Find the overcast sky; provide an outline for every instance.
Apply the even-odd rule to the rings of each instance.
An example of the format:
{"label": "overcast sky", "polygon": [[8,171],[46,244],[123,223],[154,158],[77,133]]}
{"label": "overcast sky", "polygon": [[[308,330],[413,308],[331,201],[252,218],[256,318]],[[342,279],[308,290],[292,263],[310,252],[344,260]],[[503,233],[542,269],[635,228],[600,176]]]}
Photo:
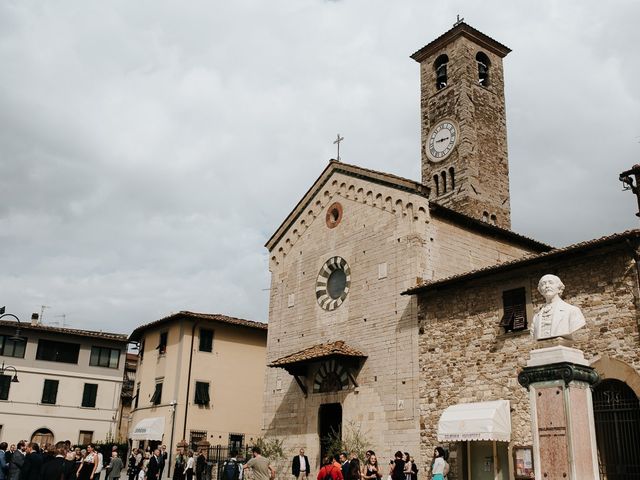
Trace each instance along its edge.
{"label": "overcast sky", "polygon": [[221,313],[262,321],[267,321],[269,274],[264,243],[336,153],[332,142],[338,132],[345,137],[340,156],[346,162],[420,180],[419,66],[408,56],[450,28],[458,12],[471,25],[514,50],[505,60],[505,73],[513,230],[559,247],[638,226],[634,196],[621,190],[617,174],[640,161],[640,1],[489,1],[255,0],[170,2],[154,0],[32,2],[9,0],[0,2],[0,304],[26,321],[45,304],[44,323],[128,333],[136,326],[180,310]]}

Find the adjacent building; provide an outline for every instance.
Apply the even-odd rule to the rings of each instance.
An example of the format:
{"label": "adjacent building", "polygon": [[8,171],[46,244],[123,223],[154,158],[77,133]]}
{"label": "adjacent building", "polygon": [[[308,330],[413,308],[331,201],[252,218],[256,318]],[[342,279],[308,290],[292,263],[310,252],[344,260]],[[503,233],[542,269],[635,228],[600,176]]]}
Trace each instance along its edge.
{"label": "adjacent building", "polygon": [[39,323],[35,313],[31,323],[0,320],[0,356],[4,366],[14,366],[17,373],[7,367],[0,379],[0,440],[14,443],[23,439],[44,443],[66,440],[83,445],[91,442],[113,440],[116,436],[126,351],[128,341],[126,335],[112,333],[46,326]]}
{"label": "adjacent building", "polygon": [[[580,307],[587,322],[586,327],[575,333],[573,347],[581,349],[602,380],[593,388],[593,403],[601,478],[633,478],[639,474],[640,444],[640,282],[640,230],[633,230],[577,244],[486,268],[423,283],[405,292],[418,298],[420,387],[419,392],[423,458],[427,457],[442,440],[451,452],[452,478],[494,479],[529,478],[532,468],[531,412],[527,390],[518,384],[518,374],[526,365],[530,350],[541,347],[532,341],[529,329],[533,316],[546,302],[537,289],[539,279],[548,272],[557,275],[565,285],[563,300]],[[484,421],[484,438],[478,438],[477,424]]]}
{"label": "adjacent building", "polygon": [[202,441],[238,450],[259,437],[261,433],[261,411],[266,349],[267,324],[221,315],[182,311],[134,329],[129,339],[138,345],[138,361],[132,407],[128,424],[128,438],[133,441],[133,446],[166,444],[169,448],[184,440],[194,449]]}

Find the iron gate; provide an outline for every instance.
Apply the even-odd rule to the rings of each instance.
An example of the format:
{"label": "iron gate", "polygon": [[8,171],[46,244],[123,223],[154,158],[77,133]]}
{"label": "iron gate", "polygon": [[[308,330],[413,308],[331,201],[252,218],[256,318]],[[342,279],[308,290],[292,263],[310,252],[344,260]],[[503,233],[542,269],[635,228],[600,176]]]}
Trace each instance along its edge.
{"label": "iron gate", "polygon": [[594,388],[593,395],[593,403],[600,475],[601,480],[640,480],[640,402],[634,391],[622,381],[611,379],[605,379]]}
{"label": "iron gate", "polygon": [[238,451],[230,450],[228,446],[217,445],[215,446],[210,446],[207,451],[207,473],[205,476],[206,480],[220,480],[222,469],[224,462],[230,458],[233,453],[237,454],[236,458],[242,463],[246,463],[251,457],[251,447],[247,445],[241,447]]}

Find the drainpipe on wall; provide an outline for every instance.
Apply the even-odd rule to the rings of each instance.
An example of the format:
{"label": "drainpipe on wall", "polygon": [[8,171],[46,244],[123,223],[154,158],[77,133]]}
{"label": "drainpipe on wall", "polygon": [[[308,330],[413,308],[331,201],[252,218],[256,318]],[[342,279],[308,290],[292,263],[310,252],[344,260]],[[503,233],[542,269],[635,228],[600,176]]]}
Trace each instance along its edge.
{"label": "drainpipe on wall", "polygon": [[174,399],[170,403],[170,410],[172,415],[170,445],[167,457],[167,474],[168,478],[171,478],[172,452],[174,448],[173,445],[174,440],[175,424],[175,416],[177,403]]}
{"label": "drainpipe on wall", "polygon": [[187,386],[186,394],[184,415],[183,434],[183,440],[187,441],[186,440],[186,430],[187,424],[189,403],[190,387],[192,365],[193,357],[194,339],[196,326],[200,323],[200,320],[196,320],[193,325],[191,335],[191,339],[190,354],[188,371]]}

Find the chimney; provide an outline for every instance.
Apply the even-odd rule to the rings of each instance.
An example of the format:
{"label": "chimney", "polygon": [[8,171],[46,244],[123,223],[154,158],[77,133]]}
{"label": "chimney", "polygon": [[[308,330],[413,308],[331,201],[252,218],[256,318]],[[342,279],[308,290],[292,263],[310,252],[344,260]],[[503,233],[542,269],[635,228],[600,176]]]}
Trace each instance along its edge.
{"label": "chimney", "polygon": [[31,325],[38,325],[39,323],[39,314],[37,313],[32,313],[31,318]]}

